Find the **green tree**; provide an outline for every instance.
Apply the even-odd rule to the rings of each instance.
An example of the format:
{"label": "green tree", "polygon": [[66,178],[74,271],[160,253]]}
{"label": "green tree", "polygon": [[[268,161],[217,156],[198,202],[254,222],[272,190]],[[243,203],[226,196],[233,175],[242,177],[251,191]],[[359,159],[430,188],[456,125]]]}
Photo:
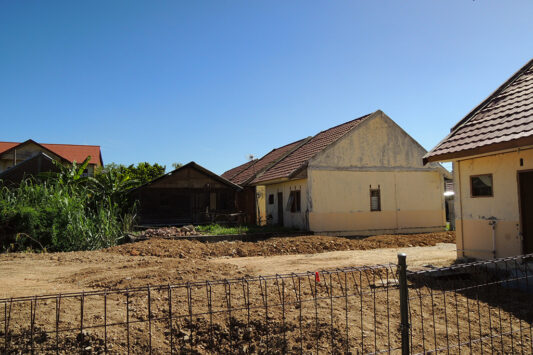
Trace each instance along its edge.
{"label": "green tree", "polygon": [[135,181],[132,187],[136,187],[151,181],[156,178],[161,176],[165,173],[166,167],[157,163],[151,164],[147,162],[140,162],[136,166],[132,164],[128,166],[120,164],[112,163],[108,164],[96,174],[106,174],[113,170],[115,175],[112,179],[124,180],[126,177],[130,180]]}
{"label": "green tree", "polygon": [[182,163],[174,162],[173,164],[172,162],[172,167],[175,169],[177,169],[183,166],[183,164]]}
{"label": "green tree", "polygon": [[134,187],[139,186],[139,182],[135,179],[131,179],[129,175],[121,173],[118,169],[111,169],[98,174],[94,177],[88,177],[88,187],[94,195],[94,200],[99,201],[106,200],[120,208],[121,211],[128,212],[133,207],[133,203],[128,199],[127,192]]}

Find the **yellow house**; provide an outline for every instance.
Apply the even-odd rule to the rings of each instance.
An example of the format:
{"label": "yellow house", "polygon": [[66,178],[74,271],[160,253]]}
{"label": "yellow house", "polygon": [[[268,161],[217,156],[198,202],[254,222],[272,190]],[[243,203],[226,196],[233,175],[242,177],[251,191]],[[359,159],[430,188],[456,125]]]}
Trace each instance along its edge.
{"label": "yellow house", "polygon": [[425,162],[452,161],[455,187],[455,208],[458,257],[491,258],[512,256],[522,254],[533,253],[533,60],[531,60],[478,106],[451,129],[451,133],[423,158]]}
{"label": "yellow house", "polygon": [[267,219],[272,223],[311,231],[322,234],[341,235],[369,235],[383,233],[406,233],[439,231],[444,229],[445,223],[444,196],[444,176],[449,176],[448,172],[437,163],[422,165],[422,157],[427,151],[381,111],[376,112],[331,128],[302,141],[280,159],[256,176],[251,184],[264,189]]}

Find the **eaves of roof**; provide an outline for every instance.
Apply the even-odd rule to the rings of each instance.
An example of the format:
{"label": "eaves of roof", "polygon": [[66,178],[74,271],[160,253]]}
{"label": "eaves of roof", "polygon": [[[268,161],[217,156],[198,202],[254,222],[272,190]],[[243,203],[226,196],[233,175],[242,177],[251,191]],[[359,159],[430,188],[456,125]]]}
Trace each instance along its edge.
{"label": "eaves of roof", "polygon": [[501,85],[497,89],[456,124],[452,128],[450,133],[443,139],[429,152],[423,158],[423,163],[451,160],[480,155],[527,146],[533,145],[533,58]]}

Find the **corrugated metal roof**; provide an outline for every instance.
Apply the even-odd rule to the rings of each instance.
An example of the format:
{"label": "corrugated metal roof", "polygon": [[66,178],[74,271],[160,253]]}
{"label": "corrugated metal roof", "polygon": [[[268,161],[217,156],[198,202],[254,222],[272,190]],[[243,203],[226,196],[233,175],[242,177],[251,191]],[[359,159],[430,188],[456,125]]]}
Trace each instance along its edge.
{"label": "corrugated metal roof", "polygon": [[504,143],[508,146],[512,145],[513,141],[517,141],[523,138],[533,137],[533,60],[531,60],[483,102],[452,128],[452,132],[424,157],[424,162],[452,159],[458,157],[478,154],[482,151],[496,151],[502,148]]}
{"label": "corrugated metal roof", "polygon": [[305,166],[308,161],[314,156],[336,141],[355,127],[362,122],[370,115],[366,115],[323,131],[317,134],[277,163],[253,180],[252,183],[258,183],[283,178],[288,178]]}

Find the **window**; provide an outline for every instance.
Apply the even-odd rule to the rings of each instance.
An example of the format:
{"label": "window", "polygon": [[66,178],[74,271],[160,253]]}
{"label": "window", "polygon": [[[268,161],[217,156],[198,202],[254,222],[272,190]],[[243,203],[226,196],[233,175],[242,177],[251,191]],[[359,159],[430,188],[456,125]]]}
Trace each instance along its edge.
{"label": "window", "polygon": [[301,194],[300,190],[293,190],[295,191],[290,191],[290,193],[287,205],[287,209],[291,212],[300,212],[301,210]]}
{"label": "window", "polygon": [[485,175],[470,176],[471,190],[471,197],[493,197],[493,183],[492,174],[483,174]]}
{"label": "window", "polygon": [[274,204],[274,196],[273,194],[269,194],[268,202],[270,205]]}
{"label": "window", "polygon": [[373,211],[381,211],[380,191],[379,187],[378,189],[370,189],[370,210]]}

